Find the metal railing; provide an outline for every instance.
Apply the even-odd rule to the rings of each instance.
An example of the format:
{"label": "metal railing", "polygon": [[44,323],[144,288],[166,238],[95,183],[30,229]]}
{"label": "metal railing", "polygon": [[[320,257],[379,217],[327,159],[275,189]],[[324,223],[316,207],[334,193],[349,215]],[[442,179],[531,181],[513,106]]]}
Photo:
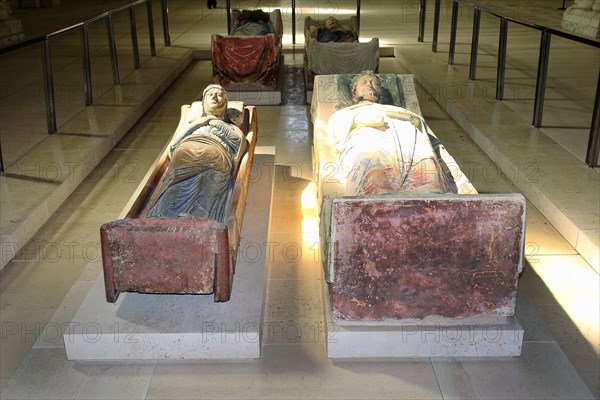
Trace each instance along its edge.
{"label": "metal railing", "polygon": [[[57,132],[54,86],[50,40],[55,37],[76,30],[80,30],[83,68],[85,106],[93,106],[93,94],[89,37],[89,25],[105,18],[108,37],[108,44],[111,63],[112,76],[114,85],[120,85],[120,79],[113,20],[113,15],[126,10],[129,15],[133,62],[134,69],[140,69],[140,61],[135,10],[136,6],[145,4],[146,8],[149,40],[151,56],[156,56],[156,50],[151,0],[139,0],[108,11],[83,22],[78,23],[51,33],[20,42],[0,49],[0,56],[30,46],[39,44],[41,48],[46,116],[48,133],[53,134]],[[165,46],[170,46],[170,38],[168,24],[168,13],[167,0],[161,0],[163,30]],[[2,148],[0,142],[0,174],[5,172],[2,154]]]}
{"label": "metal railing", "polygon": [[[500,19],[500,25],[496,82],[496,100],[504,100],[504,85],[508,26],[509,22],[540,31],[541,35],[532,124],[536,128],[540,128],[542,124],[544,102],[551,38],[557,36],[593,47],[600,48],[600,42],[594,40],[533,23],[506,16],[478,5],[461,0],[453,0],[452,11],[448,63],[453,66],[456,45],[459,5],[474,8],[469,74],[469,80],[476,80],[477,55],[481,12]],[[600,151],[599,137],[600,133],[600,71],[599,71],[590,131],[585,160],[586,165],[597,168]],[[432,51],[437,53],[441,0],[435,0],[432,46]],[[420,8],[418,42],[424,42],[426,0],[420,0]]]}

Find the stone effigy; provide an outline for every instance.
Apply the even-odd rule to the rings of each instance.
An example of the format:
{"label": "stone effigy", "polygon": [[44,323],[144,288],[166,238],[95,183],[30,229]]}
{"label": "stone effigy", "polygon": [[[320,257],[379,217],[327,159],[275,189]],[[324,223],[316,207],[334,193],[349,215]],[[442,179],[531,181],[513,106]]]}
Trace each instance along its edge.
{"label": "stone effigy", "polygon": [[226,110],[227,100],[224,89],[218,85],[210,85],[203,91],[203,115],[192,123],[191,127],[185,131],[181,131],[176,134],[169,145],[170,162],[163,179],[161,190],[147,212],[148,217],[174,218],[178,217],[197,218],[210,218],[223,223],[226,216],[226,207],[233,185],[233,181],[239,161],[245,153],[247,143],[241,130],[233,124],[223,121],[222,117]]}
{"label": "stone effigy", "polygon": [[421,117],[411,76],[375,74],[317,76],[311,111],[314,125],[314,141],[322,258],[333,317],[339,320],[356,321],[398,320],[411,321],[437,317],[455,319],[485,316],[510,317],[515,313],[518,276],[522,269],[524,231],[525,201],[522,195],[479,195]]}
{"label": "stone effigy", "polygon": [[231,292],[250,173],[256,140],[257,124],[255,109],[240,102],[227,102],[223,88],[217,85],[210,85],[204,92],[203,100],[182,107],[180,122],[170,143],[141,183],[132,205],[124,218],[101,225],[101,240],[106,297],[108,302],[115,302],[120,292],[184,294],[213,294],[216,302],[229,300]]}
{"label": "stone effigy", "polygon": [[[358,34],[356,31],[356,25],[346,24],[340,23],[340,21],[331,15],[323,21],[323,26],[317,26],[313,25],[309,27],[311,33],[311,37],[316,36],[317,41],[325,43],[330,42],[358,42]],[[316,28],[316,35],[313,33]]]}
{"label": "stone effigy", "polygon": [[239,88],[247,89],[252,88],[266,90],[274,90],[277,86],[277,80],[281,64],[281,59],[283,26],[280,10],[277,9],[267,14],[261,10],[232,10],[231,31],[229,35],[212,34],[211,45],[213,69],[213,81],[231,90]]}
{"label": "stone effigy", "polygon": [[306,17],[304,26],[305,42],[305,63],[306,85],[308,90],[312,90],[315,75],[359,73],[364,70],[370,70],[377,71],[379,64],[379,38],[374,38],[367,42],[359,42],[358,22],[355,15],[348,19],[338,19],[331,17],[324,20],[316,20],[310,17]]}
{"label": "stone effigy", "polygon": [[425,122],[419,115],[396,106],[380,104],[381,82],[378,76],[369,70],[356,76],[351,83],[352,97],[355,104],[336,111],[329,119],[327,128],[334,150],[337,154],[340,182],[346,183],[342,194],[346,196],[368,196],[401,192],[406,193],[446,193],[453,189],[444,181],[440,166],[426,131]]}

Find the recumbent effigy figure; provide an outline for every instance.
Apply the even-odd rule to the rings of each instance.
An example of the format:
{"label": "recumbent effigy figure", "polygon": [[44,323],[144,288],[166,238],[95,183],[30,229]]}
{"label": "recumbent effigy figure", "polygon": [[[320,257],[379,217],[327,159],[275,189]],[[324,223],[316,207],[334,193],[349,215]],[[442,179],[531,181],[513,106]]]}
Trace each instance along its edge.
{"label": "recumbent effigy figure", "polygon": [[358,41],[358,36],[350,24],[342,24],[339,20],[332,16],[330,16],[324,21],[324,25],[322,28],[318,28],[316,36],[317,41],[322,42],[354,42]]}
{"label": "recumbent effigy figure", "polygon": [[312,113],[315,130],[315,154],[318,167],[316,171],[322,256],[333,318],[337,321],[402,320],[424,319],[429,317],[458,318],[492,315],[503,321],[506,316],[514,315],[517,279],[522,266],[524,213],[525,200],[520,194],[477,195],[475,190],[419,114],[411,78],[387,75],[377,76],[368,70],[353,77],[341,75],[320,76],[315,82]]}
{"label": "recumbent effigy figure", "polygon": [[334,17],[329,17],[324,20],[317,20],[307,16],[305,20],[304,32],[305,38],[305,73],[307,90],[312,92],[315,75],[324,75],[355,74],[365,70],[371,70],[377,72],[379,65],[379,38],[372,38],[368,41],[359,42],[359,31],[358,20],[355,15],[345,19],[338,19]]}
{"label": "recumbent effigy figure", "polygon": [[163,181],[161,191],[147,213],[147,217],[163,217],[168,218],[179,217],[210,218],[224,223],[229,197],[235,180],[236,166],[246,150],[247,143],[242,131],[236,126],[226,122],[222,119],[227,108],[227,97],[224,88],[219,85],[213,84],[204,89],[202,100],[203,108],[202,116],[195,121],[190,128],[174,136],[169,146],[171,159]]}
{"label": "recumbent effigy figure", "polygon": [[239,101],[229,103],[224,88],[219,85],[210,85],[204,89],[202,100],[181,106],[181,117],[173,137],[140,184],[139,189],[124,217],[104,224],[100,227],[106,300],[114,304],[121,292],[134,292],[154,294],[213,294],[215,303],[230,300],[235,271],[258,126],[255,107],[245,106]]}
{"label": "recumbent effigy figure", "polygon": [[[380,78],[371,71],[363,71],[351,80],[351,93],[354,104],[335,111],[329,118],[326,129],[327,133],[326,144],[319,146],[321,150],[319,187],[320,207],[320,229],[322,238],[330,238],[331,210],[333,199],[348,196],[358,196],[365,197],[382,195],[405,194],[419,195],[430,194],[457,193],[456,183],[449,171],[443,170],[429,136],[426,123],[421,116],[399,106],[387,104],[380,104],[383,94]],[[326,258],[328,253],[327,244],[322,248]]]}
{"label": "recumbent effigy figure", "polygon": [[283,28],[280,9],[276,9],[269,13],[259,10],[232,10],[230,25],[231,29],[229,35],[213,34],[211,38],[211,56],[213,67],[213,81],[225,87],[230,91],[239,90],[276,90],[278,77],[282,60],[281,56]]}
{"label": "recumbent effigy figure", "polygon": [[356,104],[337,111],[330,118],[328,124],[329,139],[336,154],[339,167],[339,181],[343,183],[343,191],[338,195],[351,196],[364,196],[399,193],[439,193],[456,192],[452,182],[448,182],[443,173],[427,132],[426,124],[422,117],[399,106],[379,104],[382,94],[381,80],[371,71],[365,71],[353,78],[351,89],[353,100]]}

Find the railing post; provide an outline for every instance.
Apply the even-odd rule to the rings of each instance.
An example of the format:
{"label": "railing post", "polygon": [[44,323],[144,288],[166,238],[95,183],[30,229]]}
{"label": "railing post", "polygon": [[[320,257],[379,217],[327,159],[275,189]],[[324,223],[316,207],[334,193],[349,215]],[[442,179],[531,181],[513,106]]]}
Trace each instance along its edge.
{"label": "railing post", "polygon": [[451,27],[451,31],[449,49],[448,64],[453,65],[454,63],[454,59],[456,43],[457,28],[458,14],[458,9],[459,5],[458,1],[454,0],[452,8]]}
{"label": "railing post", "polygon": [[551,38],[551,34],[547,31],[543,30],[541,36],[536,84],[533,118],[533,126],[537,128],[541,127],[542,123],[543,112],[545,91],[549,56]]}
{"label": "railing post", "polygon": [[558,10],[566,10],[565,5],[565,0],[563,0],[562,5],[559,9],[558,7]]}
{"label": "railing post", "polygon": [[419,15],[419,23],[418,38],[418,42],[423,42],[424,40],[425,19],[426,15],[426,0],[420,0]]}
{"label": "railing post", "polygon": [[357,19],[357,31],[359,35],[360,33],[360,18],[361,4],[361,0],[357,0],[357,9],[356,13]]}
{"label": "railing post", "polygon": [[151,56],[156,56],[156,49],[154,33],[153,18],[152,4],[151,0],[147,0],[146,5],[147,9],[148,27],[149,38],[150,42]]}
{"label": "railing post", "polygon": [[478,49],[478,44],[480,25],[481,10],[479,8],[475,8],[474,10],[473,29],[472,36],[471,53],[469,75],[469,80],[476,80],[476,73]]}
{"label": "railing post", "polygon": [[163,30],[164,44],[165,46],[169,46],[171,45],[170,36],[169,26],[168,13],[168,9],[167,0],[161,0],[161,8],[162,18]]}
{"label": "railing post", "polygon": [[230,0],[226,0],[226,31],[228,35],[231,33],[232,24],[231,23],[231,4]]}
{"label": "railing post", "polygon": [[53,135],[57,130],[54,89],[50,43],[49,38],[46,37],[41,43],[44,85],[45,89],[46,112],[48,133]]}
{"label": "railing post", "polygon": [[0,143],[0,175],[3,175],[5,171],[3,157],[2,155],[2,151],[1,142]]}
{"label": "railing post", "polygon": [[137,34],[136,19],[134,6],[131,6],[128,8],[130,23],[131,38],[132,44],[133,58],[134,68],[139,70],[140,66],[140,61],[138,43]]}
{"label": "railing post", "polygon": [[114,35],[114,28],[112,18],[112,13],[108,13],[106,22],[108,34],[109,50],[111,59],[113,79],[113,85],[120,85],[120,80],[115,40]]}
{"label": "railing post", "polygon": [[85,102],[86,106],[91,106],[93,103],[92,78],[91,77],[91,64],[89,44],[89,40],[88,23],[83,23],[81,31],[82,53],[82,59],[84,80],[84,84]]}
{"label": "railing post", "polygon": [[439,31],[439,22],[440,16],[441,0],[435,0],[433,31],[432,46],[432,52],[437,52],[438,39]]}
{"label": "railing post", "polygon": [[292,42],[295,46],[296,42],[296,15],[295,11],[296,7],[295,0],[293,0],[291,1],[292,11],[291,9],[292,15]]}
{"label": "railing post", "polygon": [[600,152],[600,70],[597,83],[597,88],[595,97],[591,128],[589,138],[586,156],[586,164],[590,167],[598,167],[598,159]]}
{"label": "railing post", "polygon": [[498,52],[497,74],[496,85],[496,100],[503,100],[504,92],[504,83],[506,60],[507,36],[508,21],[503,18],[500,21],[500,30]]}

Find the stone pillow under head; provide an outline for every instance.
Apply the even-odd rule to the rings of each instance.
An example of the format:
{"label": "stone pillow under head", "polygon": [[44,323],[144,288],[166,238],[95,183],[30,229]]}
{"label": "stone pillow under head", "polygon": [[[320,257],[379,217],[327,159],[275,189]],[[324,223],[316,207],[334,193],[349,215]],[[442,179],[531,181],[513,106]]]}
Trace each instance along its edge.
{"label": "stone pillow under head", "polygon": [[244,131],[244,126],[243,128],[244,120],[244,104],[242,101],[238,101],[228,100],[228,107],[226,111],[223,119],[227,122],[233,123],[234,124]]}

